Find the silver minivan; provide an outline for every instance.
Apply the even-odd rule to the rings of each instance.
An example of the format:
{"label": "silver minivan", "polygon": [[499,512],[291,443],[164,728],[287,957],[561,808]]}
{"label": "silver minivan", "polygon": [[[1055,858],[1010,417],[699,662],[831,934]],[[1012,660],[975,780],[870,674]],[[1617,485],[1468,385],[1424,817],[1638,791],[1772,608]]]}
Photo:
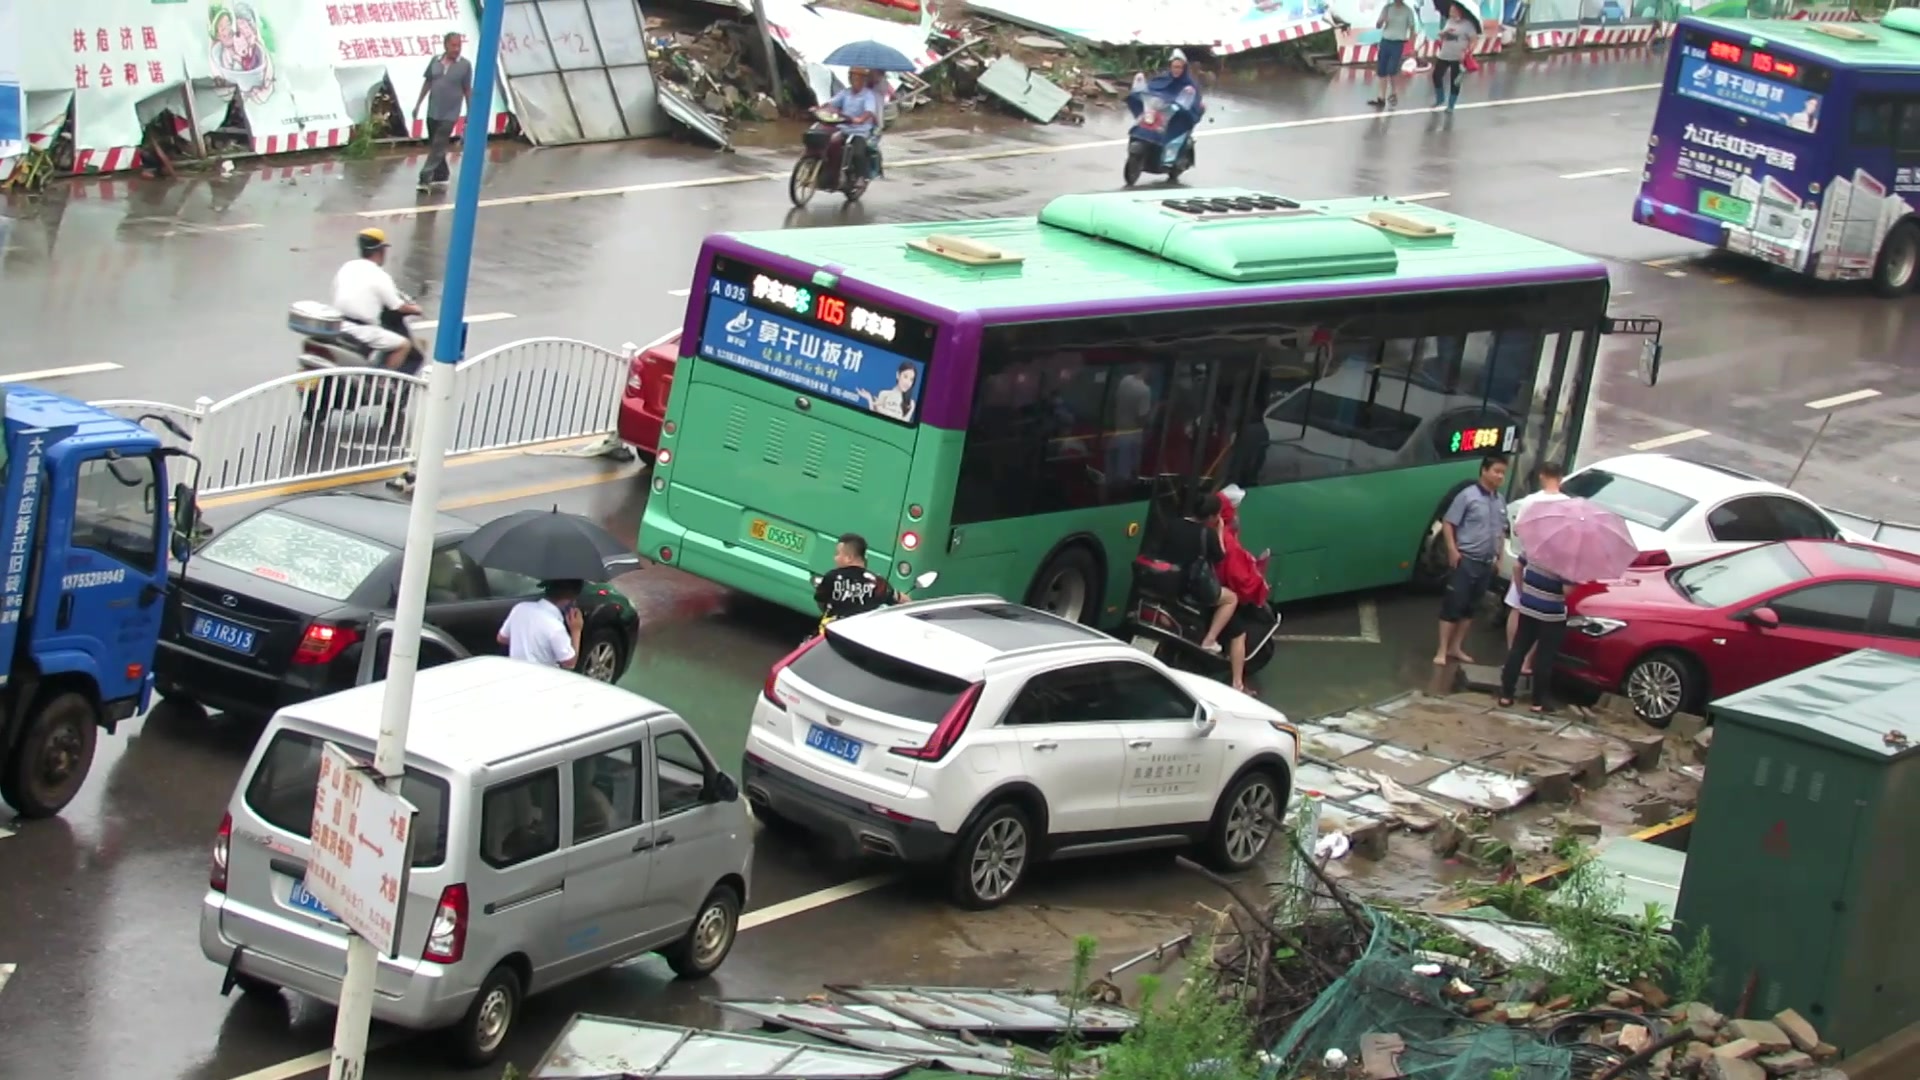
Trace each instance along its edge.
{"label": "silver minivan", "polygon": [[[738,789],[682,718],[644,697],[564,670],[481,656],[423,670],[417,675],[402,794],[416,809],[412,867],[403,906],[397,959],[382,958],[376,981],[375,1018],[412,1029],[450,1028],[456,1058],[482,1065],[498,1052],[525,996],[656,950],[681,978],[700,978],[717,969],[732,947],[749,884],[753,831]],[[218,831],[199,927],[203,954],[227,970],[222,990],[277,995],[283,988],[337,1003],[345,966],[346,930],[304,887],[311,817],[323,743],[371,758],[385,684],[374,683],[284,708],[270,721],[247,764]]]}

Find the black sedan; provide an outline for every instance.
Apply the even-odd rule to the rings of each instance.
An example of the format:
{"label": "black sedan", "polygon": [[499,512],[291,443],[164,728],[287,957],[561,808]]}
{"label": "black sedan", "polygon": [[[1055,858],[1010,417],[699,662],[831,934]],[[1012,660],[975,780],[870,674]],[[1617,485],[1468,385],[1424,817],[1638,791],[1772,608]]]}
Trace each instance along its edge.
{"label": "black sedan", "polygon": [[[285,704],[323,695],[385,674],[386,624],[395,605],[410,506],[374,496],[336,493],[300,497],[270,505],[224,530],[194,554],[183,574],[176,570],[155,665],[157,689],[166,697],[245,714],[268,715]],[[442,513],[437,519],[419,664],[424,667],[475,654],[504,652],[496,637],[513,605],[539,596],[539,582],[523,575],[479,567],[459,549],[476,524]],[[604,682],[618,681],[635,654],[638,614],[619,592],[607,585],[588,585],[580,600],[585,619],[576,671]],[[368,647],[377,654],[362,665]]]}

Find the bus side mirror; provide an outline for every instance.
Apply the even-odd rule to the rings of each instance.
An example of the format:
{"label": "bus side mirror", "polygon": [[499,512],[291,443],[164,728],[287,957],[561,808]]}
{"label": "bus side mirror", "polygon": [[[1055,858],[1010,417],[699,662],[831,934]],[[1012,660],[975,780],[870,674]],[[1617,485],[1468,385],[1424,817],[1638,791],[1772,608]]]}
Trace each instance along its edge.
{"label": "bus side mirror", "polygon": [[1649,387],[1657,386],[1663,351],[1663,347],[1657,338],[1651,338],[1643,342],[1639,363],[1639,375],[1642,382]]}

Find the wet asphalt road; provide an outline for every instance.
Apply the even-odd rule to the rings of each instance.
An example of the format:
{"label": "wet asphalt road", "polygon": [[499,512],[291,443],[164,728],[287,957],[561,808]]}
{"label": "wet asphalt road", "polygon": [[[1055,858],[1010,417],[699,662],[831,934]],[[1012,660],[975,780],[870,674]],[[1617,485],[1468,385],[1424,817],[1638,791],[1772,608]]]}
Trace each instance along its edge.
{"label": "wet asphalt road", "polygon": [[[1841,411],[1802,471],[1801,488],[1833,504],[1920,520],[1901,483],[1920,462],[1908,433],[1916,386],[1913,305],[1797,283],[1736,262],[1698,262],[1699,249],[1628,222],[1658,62],[1492,64],[1452,119],[1419,112],[1374,118],[1358,78],[1217,87],[1194,181],[1303,194],[1406,194],[1605,257],[1615,264],[1616,311],[1664,317],[1670,346],[1660,387],[1635,384],[1631,342],[1610,353],[1582,453],[1588,459],[1651,440],[1700,430],[1683,450],[1784,480],[1820,419],[1804,403],[1869,387],[1882,395]],[[199,958],[194,925],[212,830],[255,732],[245,725],[162,710],[102,744],[95,777],[66,817],[0,839],[0,959],[20,966],[0,998],[0,1077],[132,1075],[261,1080],[307,1075],[300,1059],[328,1043],[333,1013],[306,1001],[275,1008],[217,997],[218,972]],[[282,313],[288,300],[321,294],[357,228],[379,223],[393,235],[400,284],[434,302],[449,214],[413,212],[412,167],[399,159],[275,167],[214,182],[84,184],[33,214],[16,206],[0,260],[0,376],[104,362],[121,368],[49,383],[85,397],[216,398],[291,369]],[[1119,158],[1112,121],[1038,130],[980,117],[910,117],[889,133],[891,178],[852,209],[825,198],[795,213],[774,181],[791,163],[785,146],[726,155],[665,143],[502,153],[490,169],[469,313],[515,316],[474,326],[469,352],[529,335],[562,334],[608,345],[650,339],[679,322],[697,241],[706,231],[1031,212],[1059,193],[1118,186]],[[755,906],[773,918],[748,934],[714,985],[675,987],[652,962],[587,981],[533,1007],[508,1056],[528,1066],[574,1009],[701,1022],[701,996],[804,992],[824,980],[983,981],[1064,956],[1063,939],[955,916],[914,888],[884,888],[788,915],[874,873],[770,842],[758,854]],[[649,633],[626,683],[686,713],[724,760],[736,760],[750,702],[769,664],[805,630],[796,619],[666,572],[622,581],[648,616]],[[1392,595],[1334,600],[1289,615],[1292,634],[1350,640],[1290,644],[1261,680],[1270,699],[1299,716],[1379,697],[1428,679],[1432,611],[1427,601]],[[554,502],[633,532],[643,489],[632,473],[590,463],[534,459],[454,471],[448,504],[476,518]],[[1162,866],[1095,865],[1045,877],[1029,899],[1057,908],[1190,911],[1191,884]],[[374,1055],[374,1077],[441,1075],[430,1049],[413,1042]]]}

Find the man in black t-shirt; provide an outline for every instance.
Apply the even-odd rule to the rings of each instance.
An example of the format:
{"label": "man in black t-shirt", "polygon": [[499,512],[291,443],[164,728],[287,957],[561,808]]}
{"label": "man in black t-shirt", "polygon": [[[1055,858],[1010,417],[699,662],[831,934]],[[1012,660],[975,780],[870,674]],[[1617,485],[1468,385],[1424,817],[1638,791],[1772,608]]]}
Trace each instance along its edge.
{"label": "man in black t-shirt", "polygon": [[895,590],[881,577],[866,568],[867,541],[859,534],[847,533],[840,537],[835,550],[835,569],[822,577],[816,588],[815,598],[823,613],[821,623],[862,613],[908,600],[907,594]]}

